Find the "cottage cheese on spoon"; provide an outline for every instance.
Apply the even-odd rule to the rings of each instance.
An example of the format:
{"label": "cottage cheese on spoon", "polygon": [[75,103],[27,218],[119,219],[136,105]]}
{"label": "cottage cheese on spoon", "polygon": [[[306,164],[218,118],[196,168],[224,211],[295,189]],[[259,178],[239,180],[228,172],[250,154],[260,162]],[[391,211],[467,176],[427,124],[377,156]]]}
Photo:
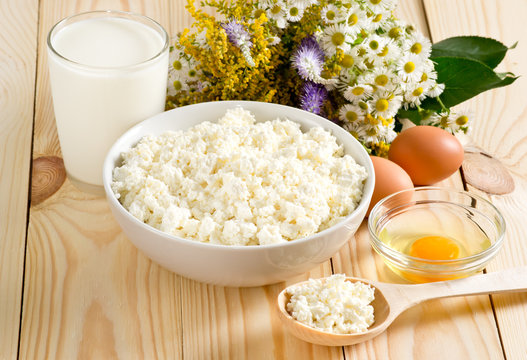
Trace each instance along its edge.
{"label": "cottage cheese on spoon", "polygon": [[374,299],[374,288],[361,282],[347,282],[344,274],[336,274],[324,279],[311,279],[306,283],[288,288],[288,292],[291,297],[287,305],[287,311],[297,320],[313,328],[331,333],[348,334],[364,332],[374,323],[374,308],[370,304]]}

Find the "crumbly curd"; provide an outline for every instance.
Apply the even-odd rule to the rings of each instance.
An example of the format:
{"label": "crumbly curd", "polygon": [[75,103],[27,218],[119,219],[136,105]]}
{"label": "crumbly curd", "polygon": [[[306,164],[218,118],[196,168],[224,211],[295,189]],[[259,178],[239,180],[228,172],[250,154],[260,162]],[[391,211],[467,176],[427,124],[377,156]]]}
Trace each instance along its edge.
{"label": "crumbly curd", "polygon": [[288,312],[297,320],[316,329],[332,333],[343,334],[358,333],[366,331],[374,322],[374,309],[370,304],[374,299],[374,289],[370,286],[361,282],[347,282],[344,274],[335,274],[324,280],[320,279],[310,279],[307,283],[291,287],[287,291],[291,296],[287,306]]}
{"label": "crumbly curd", "polygon": [[288,120],[257,122],[250,112],[238,107],[230,110],[217,122],[203,122],[185,131],[170,131],[158,136],[145,136],[137,145],[122,153],[123,164],[113,170],[112,189],[121,203],[134,217],[164,232],[192,240],[228,245],[260,245],[280,243],[305,237],[325,229],[341,221],[355,209],[360,200],[367,171],[345,152],[331,133],[320,127],[314,127],[303,133],[298,123]]}

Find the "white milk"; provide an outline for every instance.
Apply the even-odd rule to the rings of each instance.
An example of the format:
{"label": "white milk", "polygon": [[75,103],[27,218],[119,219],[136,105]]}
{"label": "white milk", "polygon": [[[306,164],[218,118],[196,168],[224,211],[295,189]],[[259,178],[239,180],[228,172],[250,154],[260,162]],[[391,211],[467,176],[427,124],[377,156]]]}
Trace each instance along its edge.
{"label": "white milk", "polygon": [[166,40],[159,32],[139,22],[127,19],[102,17],[82,20],[67,25],[50,36],[51,45],[57,53],[70,61],[59,57],[48,48],[51,86],[58,133],[66,169],[70,178],[77,186],[79,182],[89,185],[102,186],[102,166],[106,153],[117,138],[134,124],[164,110],[168,64],[168,51],[151,61],[164,47]]}

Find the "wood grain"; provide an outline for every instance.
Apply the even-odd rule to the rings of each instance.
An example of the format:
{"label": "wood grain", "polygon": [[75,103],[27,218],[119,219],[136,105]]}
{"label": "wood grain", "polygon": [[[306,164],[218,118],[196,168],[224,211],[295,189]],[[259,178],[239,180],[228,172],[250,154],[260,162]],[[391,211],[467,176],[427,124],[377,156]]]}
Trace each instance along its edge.
{"label": "wood grain", "polygon": [[429,31],[426,16],[424,9],[422,0],[398,0],[398,6],[396,10],[396,16],[410,24],[413,24],[424,36],[429,37]]}
{"label": "wood grain", "polygon": [[0,176],[0,359],[12,359],[16,358],[18,344],[25,244],[26,240],[28,196],[31,154],[34,91],[36,60],[38,2],[33,0],[9,0],[0,2]]}
{"label": "wood grain", "polygon": [[60,189],[66,178],[66,171],[62,158],[54,156],[42,156],[44,157],[39,157],[33,160],[32,172],[31,177],[32,181],[31,188],[31,205],[37,205],[51,196]]}
{"label": "wood grain", "polygon": [[[503,357],[491,305],[488,296],[477,296],[479,297],[436,300],[421,304],[405,312],[382,334],[372,340],[362,344],[344,347],[345,359],[385,358],[396,359],[439,359],[443,358],[456,359],[476,358],[481,359],[498,359]],[[372,249],[369,243],[369,235],[366,223],[363,223],[356,235],[333,259],[334,271],[352,276],[393,283],[407,283],[385,266],[381,258]],[[398,15],[404,20],[415,25],[428,37],[428,26],[421,1],[399,1]],[[452,187],[463,189],[463,184],[459,172],[436,186]]]}
{"label": "wood grain", "polygon": [[468,184],[488,194],[501,195],[511,193],[514,189],[514,180],[505,166],[498,160],[478,147],[465,147],[464,157],[462,167],[465,180]]}
{"label": "wood grain", "polygon": [[[20,359],[122,358],[182,358],[182,335],[178,276],[157,266],[136,250],[121,232],[110,212],[105,200],[81,193],[67,179],[58,192],[31,208],[28,236],[24,300],[20,345]],[[32,24],[39,24],[38,50],[37,94],[35,114],[34,156],[61,156],[55,125],[47,69],[46,36],[51,26],[63,17],[83,11],[109,8],[144,13],[169,28],[169,1],[43,1],[40,7],[40,20],[33,19]]]}
{"label": "wood grain", "polygon": [[[503,214],[508,225],[502,251],[488,266],[489,272],[512,267],[527,265],[527,255],[524,236],[527,232],[525,200],[527,196],[527,104],[523,96],[527,91],[527,80],[522,76],[511,86],[486,92],[462,105],[476,110],[476,117],[471,136],[474,143],[501,161],[512,175],[515,185],[515,190],[507,195],[487,197],[494,203]],[[501,71],[510,71],[520,75],[527,75],[527,45],[525,41],[524,18],[527,13],[527,5],[526,1],[504,0],[466,0],[461,2],[453,0],[425,0],[426,12],[435,15],[429,16],[431,33],[436,41],[457,34],[470,34],[493,37],[509,46],[520,40],[516,49],[510,51],[502,64],[497,68]],[[508,359],[526,358],[527,350],[527,294],[522,294],[492,296],[505,354]],[[471,191],[485,196],[485,194],[471,187]]]}
{"label": "wood grain", "polygon": [[[20,359],[168,358],[173,359],[371,359],[503,358],[503,353],[488,296],[431,301],[406,312],[385,333],[369,343],[342,348],[310,345],[284,332],[275,313],[275,297],[288,284],[314,277],[327,276],[334,272],[391,282],[401,282],[371,250],[367,228],[364,223],[356,236],[332,260],[289,282],[256,288],[226,288],[203,284],[180,277],[157,266],[136,250],[118,228],[104,200],[78,192],[67,180],[55,194],[31,208],[28,235],[26,271],[20,345]],[[20,91],[0,100],[9,99],[9,121],[3,120],[0,135],[0,168],[16,169],[0,179],[0,195],[10,201],[0,203],[1,215],[18,213],[15,221],[10,214],[8,232],[0,235],[0,240],[24,238],[28,184],[13,184],[28,178],[30,154],[21,152],[21,148],[29,148],[35,61],[29,62],[25,50],[35,57],[36,26],[38,3],[33,2],[28,6],[0,1],[0,21],[1,39],[22,40],[24,51],[0,58],[0,90]],[[499,158],[511,172],[517,185],[515,192],[504,197],[492,197],[512,225],[507,232],[506,246],[492,265],[492,270],[526,263],[527,250],[518,251],[525,229],[522,225],[526,214],[523,200],[527,195],[527,149],[525,120],[522,96],[526,89],[522,86],[514,93],[506,88],[479,98],[475,103],[486,119],[473,133],[476,143]],[[143,13],[159,21],[173,35],[192,23],[184,8],[187,0],[98,0],[40,0],[40,6],[33,157],[60,156],[49,87],[45,38],[51,26],[65,16],[88,10],[113,8]],[[498,0],[462,0],[426,0],[400,0],[399,16],[414,23],[427,35],[429,18],[434,41],[449,35],[482,31],[512,44],[516,36],[504,21],[520,6],[525,15],[525,5],[508,0],[505,11]],[[520,358],[525,355],[525,339],[527,315],[524,296],[493,296],[507,358]],[[0,296],[0,358],[16,356],[20,298]],[[8,286],[8,294],[20,293],[21,271],[13,268],[23,263],[20,242],[0,241],[0,287]],[[520,59],[527,56],[521,42],[515,57],[505,63],[507,70],[526,73]],[[458,174],[441,185],[463,187]],[[4,150],[16,151],[16,158],[6,157]],[[11,226],[22,221],[24,227]],[[24,13],[14,14],[14,7]]]}
{"label": "wood grain", "polygon": [[279,293],[285,286],[311,277],[316,278],[331,275],[331,267],[329,261],[307,274],[293,279],[288,282],[263,287],[247,288],[227,288],[203,284],[188,279],[182,280],[182,326],[185,330],[184,334],[183,353],[194,359],[342,359],[341,349],[314,345],[302,341],[287,333],[281,326],[277,315],[276,300]]}
{"label": "wood grain", "polygon": [[[180,356],[179,298],[174,289],[178,289],[178,278],[173,274],[153,264],[134,248],[120,231],[108,210],[106,202],[102,199],[85,200],[63,199],[41,209],[31,220],[28,245],[25,296],[20,355],[24,359],[50,358],[59,359],[84,358],[90,359],[98,355],[116,354],[120,358],[176,358]],[[74,187],[69,187],[68,191],[75,191]]]}
{"label": "wood grain", "polygon": [[[170,26],[167,30],[170,36],[174,37],[188,27],[190,30],[192,23],[193,25],[194,20],[189,14],[185,7],[187,6],[188,0],[172,0],[170,3]],[[219,16],[215,10],[208,7],[200,7],[200,1],[196,0],[193,0],[196,8],[200,8],[206,13],[210,15]]]}

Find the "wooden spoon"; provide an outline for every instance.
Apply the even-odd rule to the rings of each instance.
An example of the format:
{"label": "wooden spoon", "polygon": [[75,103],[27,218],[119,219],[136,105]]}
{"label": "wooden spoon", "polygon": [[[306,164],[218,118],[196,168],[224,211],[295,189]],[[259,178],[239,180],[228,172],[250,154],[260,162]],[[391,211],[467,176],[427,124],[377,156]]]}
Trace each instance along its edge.
{"label": "wooden spoon", "polygon": [[[374,308],[375,321],[366,332],[351,334],[336,334],[322,331],[308,326],[294,319],[286,310],[286,306],[290,299],[286,288],[278,295],[278,303],[279,315],[284,327],[295,336],[305,341],[326,346],[341,346],[357,344],[369,340],[383,332],[403,311],[426,300],[449,297],[527,291],[527,266],[503,271],[478,275],[461,279],[423,284],[391,284],[350,277],[345,278],[349,281],[353,282],[360,281],[370,285],[375,288],[375,299],[371,304]],[[289,286],[297,286],[307,282],[303,282]]]}

